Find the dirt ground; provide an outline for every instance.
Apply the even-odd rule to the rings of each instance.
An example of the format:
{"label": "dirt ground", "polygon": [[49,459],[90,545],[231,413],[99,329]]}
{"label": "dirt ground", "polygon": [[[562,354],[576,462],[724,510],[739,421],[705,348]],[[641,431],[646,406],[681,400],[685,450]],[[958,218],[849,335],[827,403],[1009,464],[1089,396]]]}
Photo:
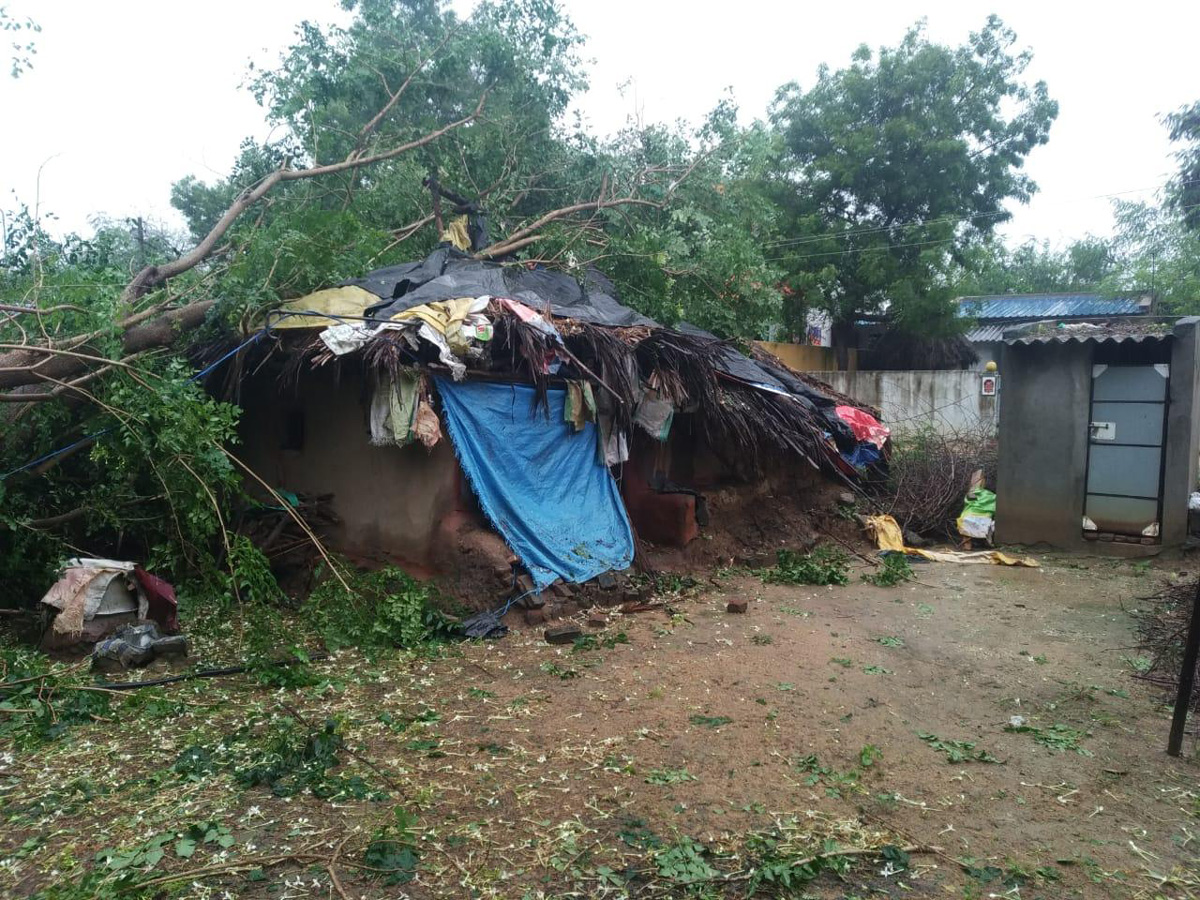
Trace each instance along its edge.
{"label": "dirt ground", "polygon": [[[47,897],[109,896],[84,879],[108,858],[166,833],[165,854],[132,860],[142,880],[116,896],[302,898],[782,896],[820,898],[915,897],[1200,897],[1200,758],[1191,738],[1181,760],[1163,753],[1170,714],[1129,672],[1138,664],[1128,607],[1189,564],[1041,556],[1042,569],[930,564],[915,566],[918,582],[885,589],[863,583],[817,588],[766,584],[753,574],[721,574],[682,594],[660,583],[664,609],[627,615],[604,609],[608,623],[581,647],[547,645],[536,630],[432,654],[368,658],[353,651],[316,665],[320,684],[274,690],[237,677],[155,690],[165,715],[145,700],[115,703],[108,717],[36,748],[0,745],[0,893],[16,897],[58,885]],[[234,780],[235,767],[180,765],[202,752],[245,764],[244,735],[283,724],[318,731],[332,718],[346,741],[331,772],[346,790],[326,798]],[[417,865],[414,879],[388,886],[367,851],[400,809]],[[199,824],[193,852],[181,854],[177,842]],[[746,614],[726,612],[729,599],[748,599]],[[372,796],[345,786],[357,774]]]}

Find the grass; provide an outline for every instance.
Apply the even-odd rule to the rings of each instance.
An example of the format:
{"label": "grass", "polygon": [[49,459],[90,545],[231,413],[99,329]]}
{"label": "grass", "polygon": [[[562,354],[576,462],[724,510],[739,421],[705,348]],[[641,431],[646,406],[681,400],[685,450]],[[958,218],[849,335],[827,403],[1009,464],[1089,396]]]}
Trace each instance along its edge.
{"label": "grass", "polygon": [[1089,733],[1056,723],[1045,729],[1027,724],[1017,725],[1010,724],[1005,727],[1005,731],[1013,733],[1029,734],[1035,742],[1056,753],[1073,752],[1086,757],[1094,756],[1092,752],[1082,747],[1080,743]]}
{"label": "grass", "polygon": [[891,553],[883,557],[882,565],[876,572],[862,574],[863,581],[879,587],[894,587],[916,578],[915,574],[905,555],[901,553]]}
{"label": "grass", "polygon": [[725,716],[710,716],[698,714],[694,714],[689,717],[689,722],[694,725],[715,729],[732,722],[732,718]]}
{"label": "grass", "polygon": [[954,764],[969,762],[976,762],[996,764],[1002,762],[989,752],[976,749],[976,743],[956,740],[945,740],[934,734],[925,732],[919,732],[918,737],[933,749],[946,754],[947,762]]}
{"label": "grass", "polygon": [[653,785],[673,785],[697,780],[697,778],[685,768],[679,769],[654,769],[650,771],[645,779],[645,783]]}

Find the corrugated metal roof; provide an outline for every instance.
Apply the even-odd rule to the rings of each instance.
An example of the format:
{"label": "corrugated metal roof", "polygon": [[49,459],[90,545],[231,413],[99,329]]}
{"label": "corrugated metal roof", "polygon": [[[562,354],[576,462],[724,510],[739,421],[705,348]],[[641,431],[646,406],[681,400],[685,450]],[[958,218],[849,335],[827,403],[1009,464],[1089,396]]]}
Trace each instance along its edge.
{"label": "corrugated metal roof", "polygon": [[1118,320],[1101,323],[1063,323],[1054,321],[1029,324],[1007,328],[1004,342],[1008,345],[1022,345],[1077,342],[1111,343],[1155,341],[1171,338],[1175,319],[1147,318],[1143,320]]}
{"label": "corrugated metal roof", "polygon": [[1024,345],[1058,343],[1086,343],[1090,342],[1099,343],[1112,343],[1131,342],[1138,343],[1150,340],[1157,341],[1172,337],[1168,334],[1146,334],[1102,334],[1096,335],[1074,334],[1026,336],[1007,339],[1003,342],[1010,345]]}
{"label": "corrugated metal roof", "polygon": [[965,336],[968,341],[973,342],[995,342],[1003,340],[1003,333],[1005,329],[1012,327],[1011,324],[1001,324],[985,325],[977,327],[966,332]]}
{"label": "corrugated metal roof", "polygon": [[962,297],[958,299],[958,316],[982,319],[1036,319],[1074,317],[1139,315],[1146,311],[1136,298],[1107,298],[1095,293],[1033,293],[1029,294],[1005,294]]}

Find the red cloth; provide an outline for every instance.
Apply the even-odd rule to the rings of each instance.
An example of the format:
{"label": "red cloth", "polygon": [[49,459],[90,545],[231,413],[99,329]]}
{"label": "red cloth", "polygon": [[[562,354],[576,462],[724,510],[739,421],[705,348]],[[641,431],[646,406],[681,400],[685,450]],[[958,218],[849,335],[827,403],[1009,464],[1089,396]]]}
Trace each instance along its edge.
{"label": "red cloth", "polygon": [[177,608],[177,600],[173,586],[164,580],[154,576],[139,566],[134,569],[134,575],[148,602],[148,617],[157,624],[166,632],[173,633],[178,631]]}
{"label": "red cloth", "polygon": [[884,444],[890,436],[890,430],[884,426],[874,417],[862,410],[848,406],[836,406],[835,411],[838,416],[849,425],[855,437],[860,441],[867,441],[882,449]]}

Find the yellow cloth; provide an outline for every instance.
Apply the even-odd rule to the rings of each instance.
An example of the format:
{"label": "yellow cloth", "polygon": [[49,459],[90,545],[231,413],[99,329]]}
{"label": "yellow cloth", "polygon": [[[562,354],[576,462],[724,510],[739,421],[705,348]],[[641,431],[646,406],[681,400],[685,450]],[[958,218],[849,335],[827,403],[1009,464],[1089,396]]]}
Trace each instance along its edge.
{"label": "yellow cloth", "polygon": [[449,222],[440,237],[441,241],[451,243],[460,250],[466,252],[470,250],[471,246],[468,231],[468,217],[464,215],[454,219]]}
{"label": "yellow cloth", "polygon": [[410,319],[417,319],[427,324],[433,329],[444,336],[451,349],[460,356],[467,349],[468,341],[462,332],[462,327],[468,316],[479,310],[474,307],[486,308],[486,299],[481,304],[477,298],[461,298],[420,305],[392,315],[391,321],[402,321]]}
{"label": "yellow cloth", "polygon": [[949,551],[932,551],[914,548],[909,548],[904,545],[901,528],[893,517],[888,515],[866,517],[867,527],[874,533],[878,549],[899,552],[933,561],[967,564],[989,563],[1010,566],[1039,567],[1039,562],[1029,557],[1013,557],[994,550],[971,552]]}
{"label": "yellow cloth", "polygon": [[[280,316],[271,316],[272,328],[279,329],[313,328],[322,329],[336,323],[336,318],[327,318],[327,316],[338,317],[361,318],[366,308],[379,301],[380,297],[354,285],[320,290],[284,303],[279,308]],[[285,315],[290,311],[323,313],[319,316],[307,315]]]}

